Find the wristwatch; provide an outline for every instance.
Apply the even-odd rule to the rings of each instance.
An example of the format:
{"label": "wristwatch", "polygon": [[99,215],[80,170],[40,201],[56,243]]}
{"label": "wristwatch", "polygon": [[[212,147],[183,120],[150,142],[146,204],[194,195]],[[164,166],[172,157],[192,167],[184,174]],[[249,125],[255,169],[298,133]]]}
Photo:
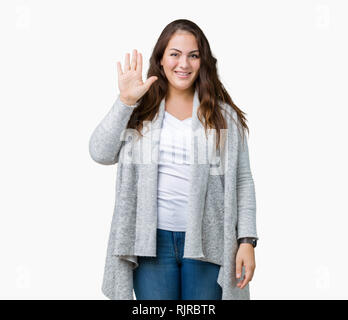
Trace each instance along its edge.
{"label": "wristwatch", "polygon": [[238,244],[243,243],[248,243],[252,244],[254,248],[255,248],[257,244],[257,240],[256,238],[248,237],[243,237],[245,238],[241,238],[238,240]]}

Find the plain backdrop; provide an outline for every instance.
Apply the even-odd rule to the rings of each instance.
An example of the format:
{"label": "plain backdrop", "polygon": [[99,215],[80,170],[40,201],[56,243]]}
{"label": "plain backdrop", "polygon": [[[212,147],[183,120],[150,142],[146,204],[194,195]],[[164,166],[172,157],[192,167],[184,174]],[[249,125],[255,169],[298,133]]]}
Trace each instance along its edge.
{"label": "plain backdrop", "polygon": [[92,161],[88,151],[88,143],[93,130],[110,109],[119,92],[117,82],[117,60],[123,64],[125,55],[135,49],[143,54],[143,74],[145,79],[151,52],[163,28],[172,21],[181,18],[192,20],[203,30],[218,61],[219,76],[237,106],[246,112],[250,134],[248,139],[252,172],[256,189],[258,245],[255,250],[256,268],[250,287],[251,299],[347,299],[348,269],[347,246],[347,140],[348,136],[347,59],[347,1],[326,1],[304,0],[224,1],[126,1],[46,0],[8,1],[0,3],[1,44],[0,75],[1,185],[0,218],[0,299],[106,299],[101,290],[107,244],[114,204],[117,166],[104,166]]}

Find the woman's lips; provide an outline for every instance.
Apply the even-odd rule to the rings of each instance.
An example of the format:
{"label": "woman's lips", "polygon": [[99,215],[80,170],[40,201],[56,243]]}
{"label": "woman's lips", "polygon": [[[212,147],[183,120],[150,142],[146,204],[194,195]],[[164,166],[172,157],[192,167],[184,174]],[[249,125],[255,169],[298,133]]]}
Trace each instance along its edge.
{"label": "woman's lips", "polygon": [[182,79],[185,79],[190,77],[191,72],[186,75],[179,74],[179,73],[175,71],[175,73],[177,76],[178,77]]}

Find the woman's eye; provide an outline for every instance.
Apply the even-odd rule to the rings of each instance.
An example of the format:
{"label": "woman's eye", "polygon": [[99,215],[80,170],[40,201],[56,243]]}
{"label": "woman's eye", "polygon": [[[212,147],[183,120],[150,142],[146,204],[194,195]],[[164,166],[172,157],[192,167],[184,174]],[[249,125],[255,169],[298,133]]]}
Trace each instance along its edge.
{"label": "woman's eye", "polygon": [[[192,56],[196,56],[194,57],[199,58],[199,56],[195,54],[190,55]],[[178,55],[176,53],[172,53],[171,56],[176,55]]]}

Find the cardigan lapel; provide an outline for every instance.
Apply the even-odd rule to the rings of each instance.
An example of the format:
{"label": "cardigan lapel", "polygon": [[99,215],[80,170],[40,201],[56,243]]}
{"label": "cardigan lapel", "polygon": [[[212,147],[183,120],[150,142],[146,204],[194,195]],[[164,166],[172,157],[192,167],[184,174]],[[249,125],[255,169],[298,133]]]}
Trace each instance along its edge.
{"label": "cardigan lapel", "polygon": [[204,256],[202,242],[203,244],[202,226],[202,222],[205,203],[210,166],[207,162],[206,154],[207,154],[205,133],[203,124],[198,119],[197,113],[200,103],[197,90],[195,90],[193,103],[192,124],[190,167],[190,183],[189,206],[189,214],[187,218],[187,224],[185,237],[184,254],[183,258],[203,258]]}

